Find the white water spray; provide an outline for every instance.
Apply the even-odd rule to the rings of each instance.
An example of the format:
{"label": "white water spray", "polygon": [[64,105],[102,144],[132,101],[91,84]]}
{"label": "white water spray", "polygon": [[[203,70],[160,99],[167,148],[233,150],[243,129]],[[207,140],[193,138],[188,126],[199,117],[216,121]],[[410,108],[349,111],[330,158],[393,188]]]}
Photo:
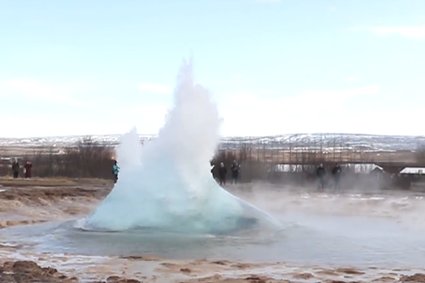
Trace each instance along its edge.
{"label": "white water spray", "polygon": [[261,221],[270,217],[226,191],[216,184],[210,173],[209,161],[213,155],[218,141],[219,118],[216,106],[210,99],[208,91],[193,82],[191,63],[187,63],[182,66],[175,92],[175,107],[169,112],[165,124],[159,133],[157,138],[142,147],[135,129],[123,137],[117,151],[119,163],[121,167],[119,179],[112,191],[86,221],[84,228],[98,230],[120,230],[150,228],[170,231],[219,233],[236,230],[244,226],[267,221]]}

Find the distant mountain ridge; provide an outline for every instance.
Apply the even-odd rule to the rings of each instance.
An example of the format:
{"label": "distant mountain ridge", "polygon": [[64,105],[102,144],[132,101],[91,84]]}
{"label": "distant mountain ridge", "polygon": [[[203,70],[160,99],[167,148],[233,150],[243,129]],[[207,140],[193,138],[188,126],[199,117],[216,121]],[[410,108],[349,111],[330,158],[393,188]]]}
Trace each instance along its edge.
{"label": "distant mountain ridge", "polygon": [[414,151],[420,147],[425,146],[425,136],[382,135],[358,134],[319,133],[309,134],[298,133],[300,134],[289,134],[274,136],[252,137],[237,137],[223,138],[222,140],[223,146],[232,146],[232,144],[241,143],[247,143],[265,145],[278,148],[301,147],[331,148],[340,147],[347,149],[356,150],[385,151],[402,151],[400,150]]}
{"label": "distant mountain ridge", "polygon": [[[272,136],[238,137],[225,137],[221,138],[220,148],[232,148],[242,144],[254,147],[259,146],[265,147],[283,148],[312,147],[329,148],[342,147],[346,149],[359,150],[384,151],[398,151],[403,150],[410,151],[414,151],[425,146],[425,136],[380,135],[358,134],[320,133],[308,134],[303,132],[298,134],[288,134]],[[88,138],[100,144],[114,146],[118,144],[121,135],[93,135],[45,137],[23,138],[0,138],[0,146],[7,147],[51,147],[63,147],[72,146],[83,140]],[[140,135],[141,141],[147,141],[156,137],[153,135]]]}

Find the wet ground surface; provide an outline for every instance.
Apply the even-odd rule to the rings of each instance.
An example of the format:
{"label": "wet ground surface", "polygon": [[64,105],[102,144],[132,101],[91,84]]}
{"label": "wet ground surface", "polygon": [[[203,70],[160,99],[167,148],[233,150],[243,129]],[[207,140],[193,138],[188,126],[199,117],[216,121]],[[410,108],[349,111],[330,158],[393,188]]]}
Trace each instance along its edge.
{"label": "wet ground surface", "polygon": [[0,188],[0,212],[2,227],[0,234],[0,282],[132,282],[118,280],[131,279],[147,282],[373,282],[424,282],[425,242],[422,238],[425,231],[422,216],[425,211],[424,197],[422,193],[408,192],[328,192],[318,193],[313,190],[287,189],[261,184],[230,187],[230,191],[268,211],[282,223],[282,229],[275,231],[264,231],[251,229],[230,235],[190,235],[167,233],[147,230],[115,233],[83,231],[75,227],[76,220],[88,214],[111,188],[113,184],[100,180],[70,180],[33,180],[21,185],[7,179]]}

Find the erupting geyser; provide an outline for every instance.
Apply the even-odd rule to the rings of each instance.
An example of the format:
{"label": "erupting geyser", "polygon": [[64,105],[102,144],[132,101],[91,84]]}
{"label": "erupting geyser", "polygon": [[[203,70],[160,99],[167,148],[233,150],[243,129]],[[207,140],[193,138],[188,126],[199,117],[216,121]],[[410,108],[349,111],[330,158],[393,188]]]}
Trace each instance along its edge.
{"label": "erupting geyser", "polygon": [[211,175],[209,161],[213,155],[218,141],[219,118],[215,104],[211,101],[208,91],[193,82],[191,64],[187,63],[182,66],[175,92],[175,105],[168,115],[166,121],[157,138],[142,147],[135,129],[123,137],[117,151],[119,163],[121,167],[119,179],[112,191],[85,221],[84,229],[114,231],[132,229],[153,229],[193,233],[223,233],[236,230],[249,226],[274,223],[270,216],[229,193],[216,184]]}

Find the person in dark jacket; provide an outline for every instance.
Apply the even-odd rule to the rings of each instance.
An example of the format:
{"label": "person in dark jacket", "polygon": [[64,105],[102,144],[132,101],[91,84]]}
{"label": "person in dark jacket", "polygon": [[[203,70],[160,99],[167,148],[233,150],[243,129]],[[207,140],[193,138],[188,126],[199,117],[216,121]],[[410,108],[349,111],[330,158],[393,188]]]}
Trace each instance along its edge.
{"label": "person in dark jacket", "polygon": [[320,164],[318,168],[316,170],[316,174],[318,178],[318,186],[319,190],[324,190],[325,184],[325,176],[326,172],[324,167],[323,164]]}
{"label": "person in dark jacket", "polygon": [[20,167],[19,163],[17,159],[15,159],[12,164],[12,168],[13,178],[18,178],[19,174]]}
{"label": "person in dark jacket", "polygon": [[340,165],[336,163],[332,170],[332,173],[331,171],[334,181],[334,188],[337,189],[339,188],[340,178],[340,177],[342,170]]}
{"label": "person in dark jacket", "polygon": [[218,166],[216,166],[216,164],[214,160],[210,160],[210,164],[211,168],[210,171],[212,176],[216,181],[217,179],[217,170]]}
{"label": "person in dark jacket", "polygon": [[115,183],[117,182],[118,178],[119,171],[120,169],[118,165],[116,160],[114,160],[114,162],[112,166],[112,171],[114,182]]}
{"label": "person in dark jacket", "polygon": [[239,178],[240,166],[239,164],[238,164],[236,160],[234,160],[231,167],[232,181],[232,183],[236,184]]}
{"label": "person in dark jacket", "polygon": [[223,162],[221,162],[219,167],[218,170],[219,184],[221,185],[225,185],[226,181],[227,170]]}
{"label": "person in dark jacket", "polygon": [[24,166],[25,170],[25,178],[31,178],[32,176],[32,164],[31,162],[27,160]]}

